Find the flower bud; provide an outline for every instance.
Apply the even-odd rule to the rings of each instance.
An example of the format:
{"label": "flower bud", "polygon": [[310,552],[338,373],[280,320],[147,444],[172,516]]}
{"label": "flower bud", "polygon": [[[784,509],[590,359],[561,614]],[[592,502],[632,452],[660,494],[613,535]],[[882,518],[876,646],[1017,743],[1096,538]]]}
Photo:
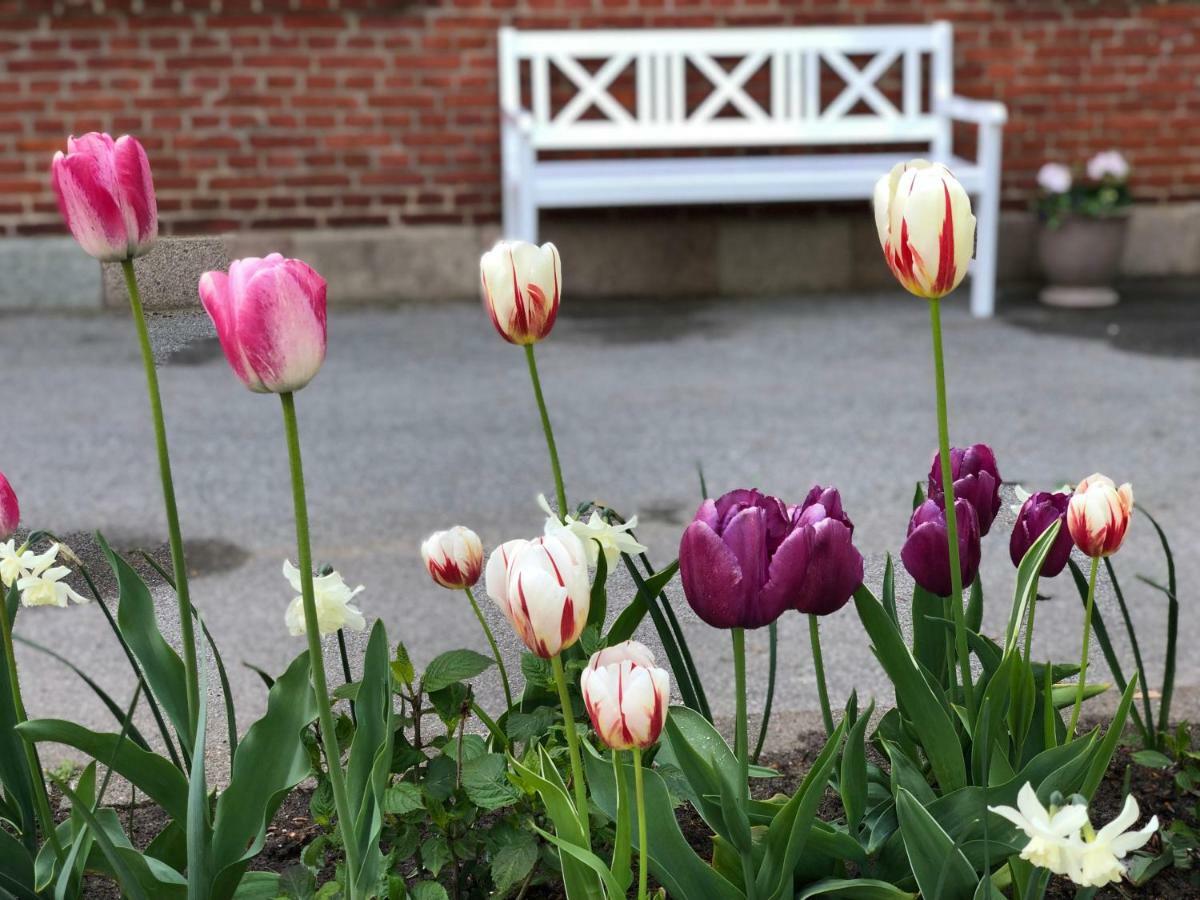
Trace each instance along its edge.
{"label": "flower bud", "polygon": [[974,251],[975,221],[967,192],[944,165],[919,159],[897,165],[877,182],[874,191],[874,209],[879,239],[888,265],[903,287],[915,295],[929,299],[937,299],[951,292],[962,281]]}
{"label": "flower bud", "polygon": [[483,561],[483,548],[477,533],[463,526],[455,526],[448,530],[436,532],[421,544],[421,555],[429,574],[436,583],[450,589],[464,589],[473,586],[481,576]]}
{"label": "flower bud", "polygon": [[152,248],[158,233],[157,204],[149,163],[144,149],[135,138],[126,135],[114,140],[109,134],[92,132],[78,138],[68,137],[67,153],[56,152],[51,165],[52,184],[64,223],[85,252],[101,261],[121,261],[144,255]]}
{"label": "flower bud", "polygon": [[551,242],[540,246],[518,241],[502,241],[482,257],[480,263],[484,304],[498,333],[510,343],[524,345],[536,343],[548,335],[556,320],[561,294],[561,262],[556,248]]}
{"label": "flower bud", "polygon": [[1067,512],[1067,525],[1076,546],[1090,558],[1107,557],[1117,552],[1123,542],[1133,511],[1133,492],[1130,484],[1126,483],[1117,488],[1111,479],[1097,472],[1080,482],[1070,500]]}
{"label": "flower bud", "polygon": [[1056,522],[1062,523],[1059,531],[1042,567],[1040,575],[1047,578],[1057,576],[1067,564],[1073,545],[1072,537],[1066,523],[1066,515],[1071,495],[1064,492],[1038,492],[1028,497],[1019,510],[1010,540],[1010,556],[1014,566],[1019,566],[1028,551],[1044,532]]}
{"label": "flower bud", "polygon": [[[987,535],[1001,506],[1000,487],[1002,481],[993,451],[988,445],[980,443],[967,448],[952,448],[950,452],[952,476],[956,500],[965,498],[974,508],[979,520],[980,537]],[[928,497],[942,503],[943,488],[940,452],[936,452],[934,456],[929,475]]]}
{"label": "flower bud", "polygon": [[[908,536],[900,554],[905,568],[921,588],[939,597],[951,596],[953,589],[949,557],[949,541],[945,509],[936,500],[925,500],[913,513],[908,528]],[[974,507],[967,500],[956,500],[955,504],[961,583],[965,586],[972,584],[978,572],[981,554],[979,524]]]}
{"label": "flower bud", "polygon": [[263,258],[247,258],[231,262],[228,274],[214,271],[206,272],[199,281],[199,297],[212,320],[230,366],[249,389],[261,393],[284,393],[302,389],[318,373],[326,354],[326,281],[304,262],[275,253]]}
{"label": "flower bud", "polygon": [[580,685],[583,698],[595,731],[605,745],[614,750],[645,749],[656,743],[662,731],[669,702],[669,677],[666,671],[655,666],[653,654],[643,645],[633,640],[596,652],[581,675]]}
{"label": "flower bud", "polygon": [[0,541],[8,541],[17,530],[20,520],[20,509],[17,497],[5,475],[0,471]]}
{"label": "flower bud", "polygon": [[590,607],[590,588],[585,551],[577,536],[565,530],[529,541],[517,540],[507,542],[492,552],[486,567],[486,589],[489,596],[502,611],[520,638],[533,653],[543,658],[554,657],[577,641],[586,624]]}

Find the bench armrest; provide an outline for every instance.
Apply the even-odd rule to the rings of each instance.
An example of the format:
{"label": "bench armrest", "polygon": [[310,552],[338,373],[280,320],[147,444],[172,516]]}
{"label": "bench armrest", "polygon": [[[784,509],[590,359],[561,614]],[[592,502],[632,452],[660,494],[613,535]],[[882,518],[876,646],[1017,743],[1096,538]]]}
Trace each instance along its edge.
{"label": "bench armrest", "polygon": [[519,107],[515,109],[501,108],[501,116],[505,124],[512,126],[525,138],[533,133],[533,117],[529,111]]}
{"label": "bench armrest", "polygon": [[959,96],[952,96],[938,103],[938,112],[955,120],[984,125],[1003,125],[1007,119],[1007,110],[1004,104],[996,101],[982,101]]}

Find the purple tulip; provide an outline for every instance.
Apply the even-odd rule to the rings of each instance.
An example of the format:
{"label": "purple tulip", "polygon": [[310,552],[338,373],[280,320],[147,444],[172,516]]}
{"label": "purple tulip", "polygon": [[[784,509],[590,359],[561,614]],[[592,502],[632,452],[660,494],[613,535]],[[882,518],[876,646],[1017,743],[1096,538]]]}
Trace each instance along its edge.
{"label": "purple tulip", "polygon": [[1033,494],[1027,498],[1019,511],[1010,540],[1010,555],[1014,566],[1019,566],[1026,553],[1043,533],[1056,522],[1063,522],[1041,569],[1041,577],[1054,577],[1061,573],[1070,556],[1074,541],[1066,524],[1066,516],[1071,494],[1063,492],[1042,492]]}
{"label": "purple tulip", "polygon": [[[918,584],[927,591],[941,597],[950,596],[953,591],[949,558],[949,544],[945,512],[937,500],[925,500],[913,513],[908,528],[908,536],[901,552],[901,558],[906,569]],[[961,579],[964,586],[971,584],[975,579],[980,563],[980,532],[978,518],[974,506],[966,499],[957,499],[955,504]]]}
{"label": "purple tulip", "polygon": [[[1000,492],[1001,478],[993,451],[985,444],[979,443],[965,449],[951,448],[951,466],[955,498],[968,500],[976,510],[979,522],[979,531],[981,536],[987,535],[1001,505]],[[928,498],[942,502],[943,488],[940,453],[935,453],[929,475]]]}
{"label": "purple tulip", "polygon": [[798,565],[804,572],[793,605],[802,614],[829,615],[844,606],[863,579],[863,558],[852,542],[853,524],[842,508],[840,495],[836,488],[824,488],[817,486],[812,489],[801,507],[793,511],[794,533],[802,536],[806,546],[805,561]]}

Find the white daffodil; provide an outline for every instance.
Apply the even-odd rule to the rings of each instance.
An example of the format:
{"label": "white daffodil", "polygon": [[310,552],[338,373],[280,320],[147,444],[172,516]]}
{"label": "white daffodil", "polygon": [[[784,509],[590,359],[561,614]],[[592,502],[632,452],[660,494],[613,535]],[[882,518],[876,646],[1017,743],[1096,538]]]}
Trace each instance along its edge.
{"label": "white daffodil", "polygon": [[15,539],[10,539],[5,542],[0,542],[0,582],[7,589],[22,577],[28,575],[36,558],[33,552],[24,545],[18,549],[15,544]]}
{"label": "white daffodil", "polygon": [[[361,611],[350,603],[351,599],[366,588],[361,585],[351,590],[337,571],[313,579],[314,596],[319,632],[324,635],[335,633],[340,629],[362,630],[367,626]],[[298,636],[305,634],[306,626],[302,596],[296,596],[289,605],[286,614],[286,623],[291,635]],[[289,560],[285,560],[282,573],[296,592],[302,592],[301,572]]]}
{"label": "white daffodil", "polygon": [[561,522],[553,512],[544,494],[538,494],[538,504],[547,514],[544,532],[550,536],[561,530],[568,530],[582,541],[590,567],[596,565],[600,552],[603,552],[610,570],[622,553],[633,555],[645,552],[647,548],[632,537],[628,532],[637,527],[638,519],[635,515],[620,525],[606,522],[594,509],[586,522],[568,515]]}
{"label": "white daffodil", "polygon": [[1061,808],[1052,806],[1048,809],[1042,806],[1031,784],[1027,782],[1018,793],[1017,808],[1004,806],[988,807],[990,811],[1008,820],[1030,839],[1019,856],[1036,866],[1044,867],[1056,875],[1067,875],[1075,866],[1080,831],[1088,822],[1086,805],[1070,804]]}
{"label": "white daffodil", "polygon": [[21,604],[26,607],[45,606],[67,607],[69,600],[79,604],[89,603],[88,598],[82,596],[61,580],[72,572],[69,567],[51,565],[56,561],[60,548],[57,543],[41,554],[35,555],[27,551],[18,556],[16,565],[27,565],[16,580],[16,586],[21,595]]}
{"label": "white daffodil", "polygon": [[1139,831],[1127,831],[1139,817],[1139,807],[1135,798],[1129,795],[1120,814],[1111,822],[1095,833],[1089,824],[1084,827],[1084,839],[1075,849],[1073,866],[1067,874],[1075,884],[1081,887],[1100,887],[1122,879],[1127,869],[1122,858],[1146,844],[1158,829],[1158,820],[1156,815]]}

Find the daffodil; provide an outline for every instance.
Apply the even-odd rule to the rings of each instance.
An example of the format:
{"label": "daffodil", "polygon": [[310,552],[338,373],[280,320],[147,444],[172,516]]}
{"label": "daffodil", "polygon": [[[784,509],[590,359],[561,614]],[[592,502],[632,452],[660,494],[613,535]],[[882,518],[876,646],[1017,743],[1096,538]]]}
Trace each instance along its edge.
{"label": "daffodil", "polygon": [[69,600],[79,604],[90,602],[61,580],[71,573],[70,567],[51,565],[56,561],[60,548],[57,543],[41,554],[35,555],[28,551],[15,555],[15,563],[7,556],[4,561],[14,567],[8,571],[15,571],[17,567],[23,567],[16,579],[16,586],[20,592],[22,605],[27,607],[42,606],[66,607]]}
{"label": "daffodil", "polygon": [[[314,598],[319,632],[324,635],[335,633],[340,629],[362,630],[367,626],[361,611],[350,603],[351,599],[364,590],[364,585],[350,590],[340,574],[336,571],[313,579]],[[289,605],[286,614],[286,623],[291,635],[298,636],[305,634],[306,626],[302,596],[296,596]],[[289,560],[285,560],[282,573],[296,592],[302,592],[301,572]]]}
{"label": "daffodil", "polygon": [[1005,806],[988,806],[990,811],[1008,820],[1030,839],[1019,856],[1036,866],[1043,867],[1058,875],[1067,875],[1075,865],[1080,831],[1088,822],[1086,805],[1080,804],[1069,804],[1060,808],[1053,805],[1048,809],[1042,806],[1031,784],[1027,782],[1019,791],[1016,808]]}
{"label": "daffodil", "polygon": [[568,530],[583,542],[589,565],[594,567],[602,551],[610,569],[615,564],[622,553],[633,555],[645,552],[647,548],[636,540],[630,533],[638,525],[638,517],[634,516],[619,525],[605,521],[595,509],[586,521],[565,514],[563,522],[553,513],[545,496],[539,493],[538,504],[547,515],[544,532],[551,536],[562,530]]}
{"label": "daffodil", "polygon": [[1133,796],[1127,796],[1124,806],[1120,814],[1111,822],[1095,833],[1089,823],[1083,827],[1084,839],[1074,851],[1074,864],[1067,874],[1075,884],[1081,887],[1101,887],[1112,882],[1120,882],[1126,871],[1124,857],[1146,844],[1158,829],[1157,816],[1152,817],[1145,827],[1137,831],[1127,831],[1139,817],[1138,803]]}

